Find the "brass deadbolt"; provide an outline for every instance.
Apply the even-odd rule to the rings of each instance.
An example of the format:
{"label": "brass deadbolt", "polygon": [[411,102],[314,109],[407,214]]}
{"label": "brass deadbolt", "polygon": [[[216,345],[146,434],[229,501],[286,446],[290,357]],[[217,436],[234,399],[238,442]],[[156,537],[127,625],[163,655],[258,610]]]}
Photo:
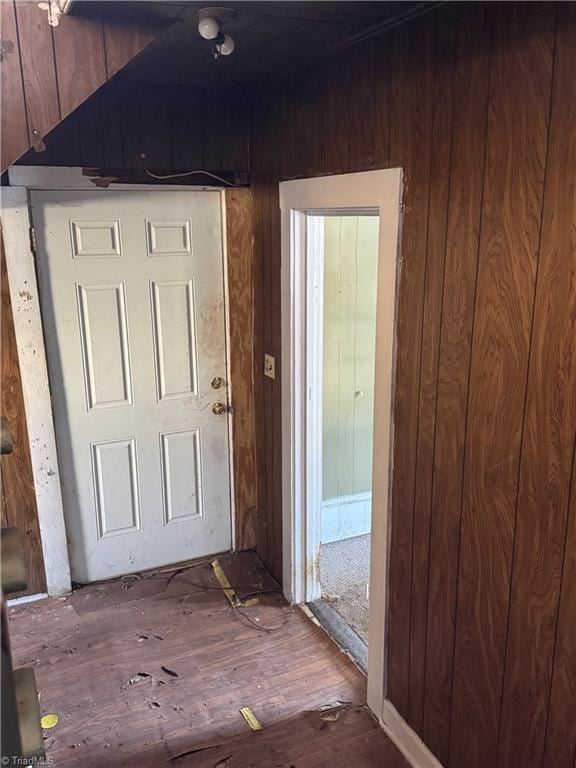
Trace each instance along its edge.
{"label": "brass deadbolt", "polygon": [[224,384],[225,383],[223,378],[219,376],[217,376],[212,379],[211,385],[213,389],[217,389],[221,388]]}
{"label": "brass deadbolt", "polygon": [[213,414],[217,415],[221,415],[227,412],[227,408],[224,404],[220,402],[217,402],[213,404],[212,409]]}

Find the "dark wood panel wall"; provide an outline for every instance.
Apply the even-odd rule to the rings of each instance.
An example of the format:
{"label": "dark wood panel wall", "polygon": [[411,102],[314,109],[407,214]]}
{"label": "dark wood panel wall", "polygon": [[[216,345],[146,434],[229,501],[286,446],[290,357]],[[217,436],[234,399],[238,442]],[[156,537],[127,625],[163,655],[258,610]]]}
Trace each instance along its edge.
{"label": "dark wood panel wall", "polygon": [[29,165],[77,166],[125,170],[149,169],[179,172],[201,169],[216,172],[247,174],[249,167],[249,111],[247,99],[241,90],[207,91],[185,84],[117,77],[101,88],[52,131],[45,139],[45,151],[30,150],[19,162]]}
{"label": "dark wood panel wall", "polygon": [[26,0],[6,0],[0,4],[0,19],[3,51],[0,61],[2,113],[1,122],[1,170],[15,162],[30,146],[40,147],[45,136],[92,93],[112,77],[171,22],[162,21],[151,22],[134,17],[128,22],[119,18],[94,19],[81,17],[84,3],[77,3],[75,16],[57,15],[58,3],[37,3]]}
{"label": "dark wood panel wall", "polygon": [[0,344],[0,413],[8,420],[13,446],[13,452],[0,458],[0,476],[1,484],[0,501],[1,527],[18,527],[25,559],[28,582],[27,594],[38,594],[46,591],[46,585],[33,475],[29,447],[29,442],[15,334],[8,278],[1,231],[0,229],[0,287],[1,291]]}
{"label": "dark wood panel wall", "polygon": [[[576,486],[574,471],[576,424],[576,5],[548,3],[453,3],[307,68],[260,92],[253,112],[251,149],[254,199],[256,348],[255,365],[259,515],[256,534],[260,553],[279,578],[281,574],[280,234],[277,182],[286,178],[402,166],[405,176],[395,413],[392,540],[389,585],[388,696],[446,766],[573,768],[576,754]],[[264,379],[262,369],[264,351],[277,357],[277,380]]]}

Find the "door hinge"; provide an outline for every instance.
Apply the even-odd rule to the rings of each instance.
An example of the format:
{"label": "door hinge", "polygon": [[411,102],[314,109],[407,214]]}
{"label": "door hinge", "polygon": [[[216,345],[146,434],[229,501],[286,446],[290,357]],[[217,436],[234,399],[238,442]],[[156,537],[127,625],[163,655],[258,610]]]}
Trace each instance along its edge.
{"label": "door hinge", "polygon": [[37,254],[37,244],[35,228],[32,226],[29,230],[30,241],[30,245],[32,253],[35,255]]}

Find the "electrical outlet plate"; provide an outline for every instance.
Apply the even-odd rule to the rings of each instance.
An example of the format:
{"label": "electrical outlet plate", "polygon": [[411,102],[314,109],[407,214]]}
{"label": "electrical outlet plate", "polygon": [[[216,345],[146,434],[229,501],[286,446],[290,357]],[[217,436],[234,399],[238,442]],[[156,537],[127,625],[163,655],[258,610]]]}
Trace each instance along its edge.
{"label": "electrical outlet plate", "polygon": [[275,379],[275,358],[269,354],[265,354],[264,367],[264,375],[272,379]]}

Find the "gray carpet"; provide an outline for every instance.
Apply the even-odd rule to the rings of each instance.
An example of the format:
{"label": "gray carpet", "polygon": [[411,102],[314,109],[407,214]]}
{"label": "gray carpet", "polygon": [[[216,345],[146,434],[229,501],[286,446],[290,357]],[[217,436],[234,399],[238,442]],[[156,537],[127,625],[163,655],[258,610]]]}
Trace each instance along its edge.
{"label": "gray carpet", "polygon": [[368,591],[370,564],[370,534],[320,545],[320,577],[323,597],[361,637],[368,644]]}

